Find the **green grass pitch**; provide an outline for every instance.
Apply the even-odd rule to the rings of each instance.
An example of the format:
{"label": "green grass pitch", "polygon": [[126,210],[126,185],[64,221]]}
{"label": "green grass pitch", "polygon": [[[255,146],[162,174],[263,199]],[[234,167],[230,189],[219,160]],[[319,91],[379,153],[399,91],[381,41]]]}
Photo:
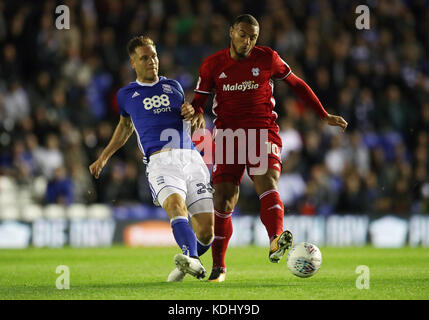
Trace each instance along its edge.
{"label": "green grass pitch", "polygon": [[[429,248],[378,249],[370,247],[329,248],[321,247],[323,259],[322,267],[315,276],[305,279],[295,277],[287,270],[285,257],[279,264],[273,264],[268,261],[268,249],[259,247],[229,248],[227,254],[228,271],[226,281],[222,283],[213,283],[197,280],[188,275],[182,283],[165,283],[167,276],[174,267],[173,256],[180,251],[176,248],[130,248],[122,246],[115,246],[111,248],[78,248],[46,249],[0,250],[0,300],[23,299],[131,299],[154,300],[232,300],[236,299],[245,300],[327,299],[429,299]],[[70,289],[57,290],[55,281],[60,275],[55,272],[58,265],[67,265],[70,271]],[[356,289],[356,281],[359,275],[355,272],[358,265],[367,265],[370,271],[370,289]],[[208,271],[211,267],[211,251],[202,256],[202,261]]]}

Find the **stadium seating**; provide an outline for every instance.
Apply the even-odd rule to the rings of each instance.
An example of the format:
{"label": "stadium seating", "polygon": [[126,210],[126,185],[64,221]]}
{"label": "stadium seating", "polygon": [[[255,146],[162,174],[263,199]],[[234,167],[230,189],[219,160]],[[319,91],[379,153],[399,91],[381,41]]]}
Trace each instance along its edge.
{"label": "stadium seating", "polygon": [[100,204],[95,204],[88,206],[88,218],[101,219],[106,219],[112,217],[112,211],[110,207],[106,205]]}
{"label": "stadium seating", "polygon": [[18,220],[20,215],[18,206],[11,204],[7,204],[9,205],[0,205],[0,220]]}
{"label": "stadium seating", "polygon": [[66,208],[66,216],[71,220],[83,219],[87,218],[87,206],[83,204],[73,204]]}
{"label": "stadium seating", "polygon": [[26,205],[21,207],[21,218],[23,221],[30,222],[34,221],[34,220],[43,218],[43,209],[40,205],[36,204],[28,204]]}
{"label": "stadium seating", "polygon": [[53,204],[49,205],[47,205],[44,209],[44,218],[51,219],[56,219],[65,218],[65,210],[64,206]]}

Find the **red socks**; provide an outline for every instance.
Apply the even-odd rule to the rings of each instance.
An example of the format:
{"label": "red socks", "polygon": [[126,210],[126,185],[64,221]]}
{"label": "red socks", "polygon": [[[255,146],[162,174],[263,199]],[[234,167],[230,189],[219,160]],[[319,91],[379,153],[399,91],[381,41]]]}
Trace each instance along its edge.
{"label": "red socks", "polygon": [[232,212],[225,212],[215,209],[214,211],[215,215],[214,228],[214,240],[211,247],[212,248],[213,268],[217,268],[221,267],[226,268],[225,260],[225,256],[228,244],[229,241],[232,235],[233,229],[232,220],[231,218]]}
{"label": "red socks", "polygon": [[[271,242],[274,236],[282,234],[283,228],[284,208],[283,203],[277,190],[269,190],[260,195],[260,201],[261,205],[260,212],[260,218],[266,229]],[[232,219],[231,218],[232,212],[225,212],[215,209],[214,233],[215,237],[211,247],[212,248],[213,268],[217,268],[221,267],[226,268],[225,259],[226,250],[233,231]]]}
{"label": "red socks", "polygon": [[260,212],[260,217],[262,222],[266,228],[271,242],[273,237],[273,236],[282,234],[283,228],[284,206],[279,194],[278,191],[273,189],[265,192],[260,195],[260,205],[261,203]]}

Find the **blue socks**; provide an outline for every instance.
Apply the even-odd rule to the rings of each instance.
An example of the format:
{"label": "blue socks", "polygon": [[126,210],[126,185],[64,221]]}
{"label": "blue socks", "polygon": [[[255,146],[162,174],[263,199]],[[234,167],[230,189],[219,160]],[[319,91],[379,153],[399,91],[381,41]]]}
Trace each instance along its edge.
{"label": "blue socks", "polygon": [[174,238],[181,249],[184,255],[187,255],[191,257],[198,257],[197,246],[197,240],[195,234],[192,229],[188,222],[188,218],[181,216],[172,219],[171,224],[173,231]]}
{"label": "blue socks", "polygon": [[193,257],[199,257],[202,255],[210,248],[213,241],[206,245],[200,242],[196,237],[196,236],[188,222],[188,218],[181,216],[172,219],[170,223],[172,227],[174,238],[184,254]]}
{"label": "blue socks", "polygon": [[197,248],[198,256],[201,256],[210,248],[213,241],[212,241],[208,244],[206,245],[202,243],[197,239]]}

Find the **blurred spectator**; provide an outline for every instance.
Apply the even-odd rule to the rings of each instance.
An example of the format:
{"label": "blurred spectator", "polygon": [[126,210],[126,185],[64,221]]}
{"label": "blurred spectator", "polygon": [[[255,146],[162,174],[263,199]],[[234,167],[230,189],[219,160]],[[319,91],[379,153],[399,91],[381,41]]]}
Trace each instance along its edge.
{"label": "blurred spectator", "polygon": [[6,43],[2,48],[3,57],[0,72],[2,79],[8,80],[8,82],[12,84],[17,80],[13,77],[20,77],[22,73],[22,67],[17,56],[17,51],[14,45],[10,43]]}
{"label": "blurred spectator", "polygon": [[124,163],[120,161],[114,161],[111,166],[109,181],[108,185],[103,185],[102,190],[100,194],[101,200],[105,203],[116,205],[133,203],[138,201],[138,193],[137,172],[135,164],[129,163]]}
{"label": "blurred spectator", "polygon": [[5,118],[15,124],[19,120],[24,117],[29,115],[30,111],[30,107],[27,93],[21,85],[19,81],[14,79],[9,82],[9,86],[8,90],[4,96],[3,100],[5,113],[4,116]]}
{"label": "blurred spectator", "polygon": [[380,113],[377,119],[380,119],[380,123],[381,127],[388,131],[404,132],[406,128],[407,123],[407,119],[406,112],[408,108],[407,107],[402,100],[400,91],[397,86],[392,85],[387,88],[385,101],[382,106],[379,107]]}
{"label": "blurred spectator", "polygon": [[398,179],[395,183],[394,187],[393,196],[394,201],[392,203],[392,212],[396,214],[403,215],[409,213],[412,203],[412,195],[410,192],[410,187],[408,181],[404,179]]}
{"label": "blurred spectator", "polygon": [[292,121],[287,118],[283,118],[279,124],[280,128],[279,136],[282,138],[283,146],[281,152],[281,159],[284,160],[288,158],[288,154],[293,151],[300,152],[302,148],[302,141],[301,137],[299,133],[293,125]]}
{"label": "blurred spectator", "polygon": [[353,131],[349,137],[349,143],[345,146],[344,153],[348,164],[356,167],[358,171],[360,176],[363,177],[369,172],[370,168],[370,156],[368,148],[364,144],[361,133],[358,131]]}
{"label": "blurred spectator", "polygon": [[336,212],[349,214],[353,213],[364,212],[365,208],[365,204],[363,201],[364,194],[362,185],[360,177],[356,170],[351,170],[343,175],[344,177],[345,183],[341,192],[339,196],[338,202],[336,206]]}
{"label": "blurred spectator", "polygon": [[64,159],[63,154],[60,149],[59,140],[57,136],[53,134],[49,134],[46,138],[44,148],[42,148],[40,158],[38,159],[39,165],[41,169],[42,174],[48,179],[52,178],[56,169],[64,165]]}
{"label": "blurred spectator", "polygon": [[97,195],[93,184],[92,179],[88,172],[86,167],[82,167],[80,163],[75,163],[71,165],[70,178],[72,182],[72,186],[74,197],[74,202],[86,204],[95,202],[97,198]]}
{"label": "blurred spectator", "polygon": [[319,133],[314,130],[306,132],[304,139],[304,145],[303,160],[306,165],[306,169],[307,175],[312,167],[318,164],[323,163],[324,151],[322,146],[321,137]]}
{"label": "blurred spectator", "polygon": [[328,215],[334,212],[336,201],[337,203],[337,197],[334,182],[328,171],[324,165],[316,165],[311,168],[311,179],[308,183],[306,193],[304,197],[298,205],[299,212],[303,214],[315,214]]}
{"label": "blurred spectator", "polygon": [[46,71],[42,71],[35,77],[34,85],[29,88],[29,93],[30,103],[33,109],[39,106],[44,106],[48,105],[52,88],[51,78],[50,74]]}
{"label": "blurred spectator", "polygon": [[325,155],[325,164],[330,173],[335,176],[341,175],[346,165],[347,155],[346,150],[343,145],[342,139],[340,135],[333,135],[331,138],[330,148]]}
{"label": "blurred spectator", "polygon": [[374,119],[380,120],[385,118],[385,114],[381,113],[376,117],[374,116],[375,108],[375,104],[372,93],[368,88],[363,88],[360,92],[357,98],[354,115],[356,128],[365,131],[372,128],[374,125]]}
{"label": "blurred spectator", "polygon": [[66,169],[62,166],[55,168],[52,179],[50,179],[47,185],[46,194],[46,203],[51,204],[57,204],[68,205],[73,203],[74,199],[73,190],[73,186],[70,178],[67,176]]}
{"label": "blurred spectator", "polygon": [[298,202],[304,195],[306,191],[306,184],[302,176],[299,171],[300,154],[295,151],[291,151],[288,156],[287,161],[283,164],[282,173],[279,179],[278,187],[281,198],[286,208],[291,209],[295,209],[296,212],[296,206]]}
{"label": "blurred spectator", "polygon": [[364,178],[363,185],[363,192],[361,200],[364,207],[363,211],[369,213],[373,212],[377,212],[376,206],[378,202],[382,197],[384,193],[379,187],[377,174],[371,170]]}
{"label": "blurred spectator", "polygon": [[43,150],[39,145],[39,143],[37,137],[32,133],[30,133],[25,136],[25,140],[26,148],[33,159],[34,159],[33,174],[35,176],[42,174],[41,169],[41,165],[40,165],[43,161],[43,154],[44,156]]}

